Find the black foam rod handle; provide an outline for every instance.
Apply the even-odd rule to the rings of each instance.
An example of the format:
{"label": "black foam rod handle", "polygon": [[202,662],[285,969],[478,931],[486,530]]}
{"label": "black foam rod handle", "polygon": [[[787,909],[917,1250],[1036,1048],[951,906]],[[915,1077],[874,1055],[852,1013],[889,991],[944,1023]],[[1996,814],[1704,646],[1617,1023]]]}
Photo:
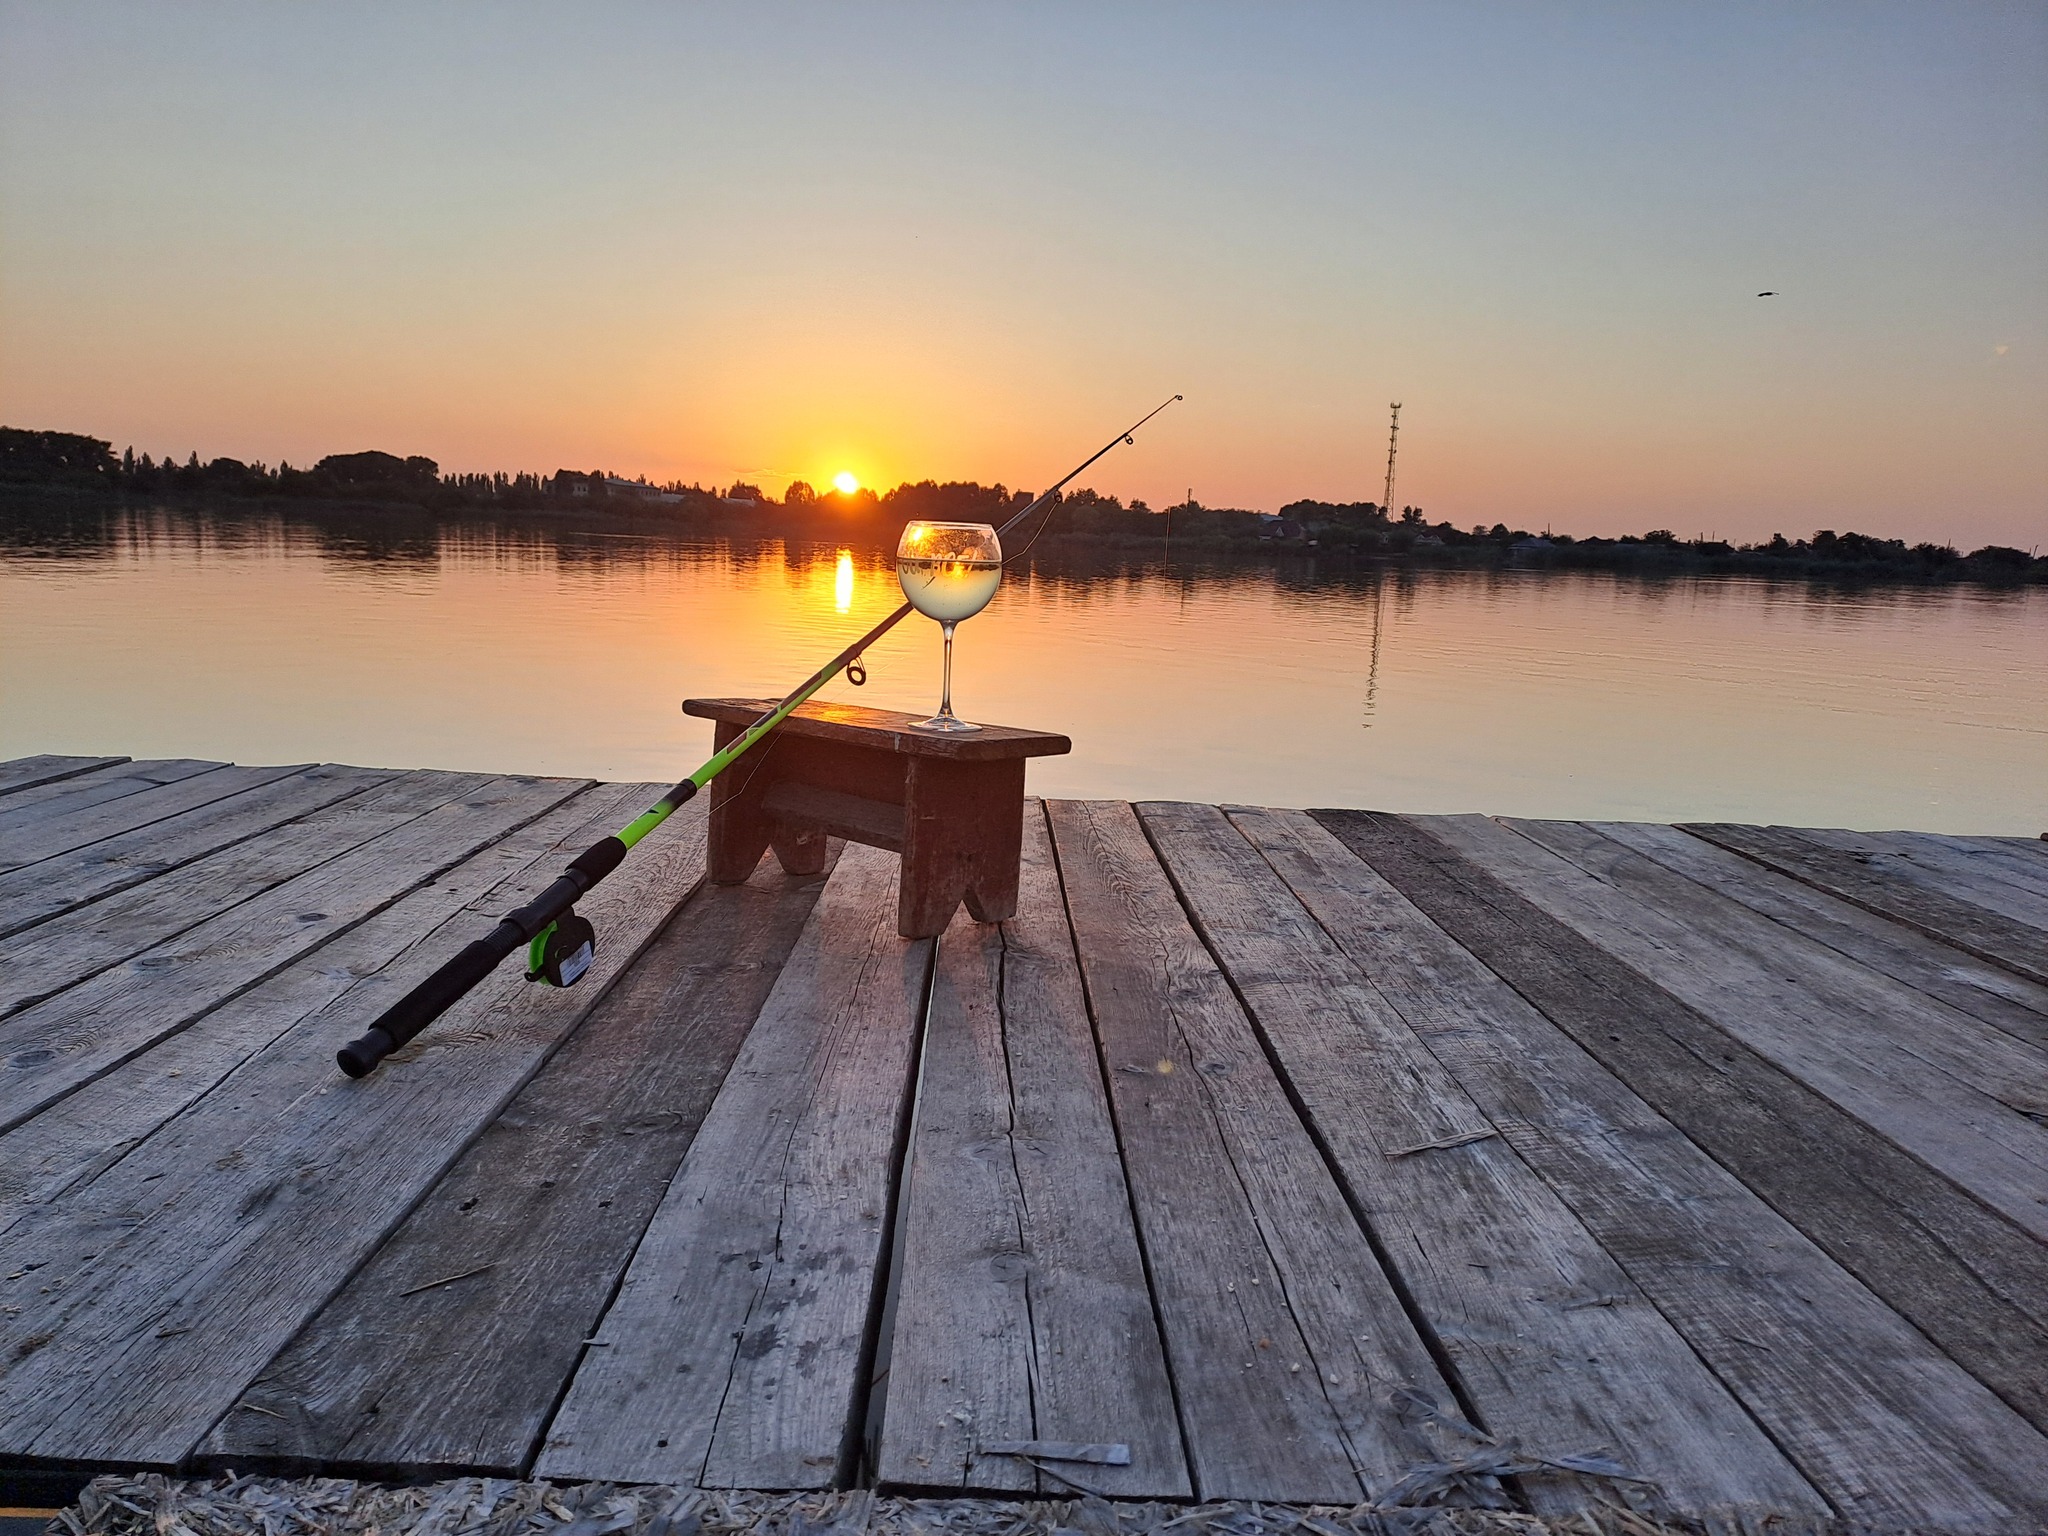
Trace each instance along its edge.
{"label": "black foam rod handle", "polygon": [[372,1071],[387,1056],[408,1042],[492,972],[500,962],[524,941],[524,936],[510,922],[502,922],[485,938],[472,942],[386,1010],[371,1029],[336,1052],[339,1066],[350,1078],[360,1078]]}

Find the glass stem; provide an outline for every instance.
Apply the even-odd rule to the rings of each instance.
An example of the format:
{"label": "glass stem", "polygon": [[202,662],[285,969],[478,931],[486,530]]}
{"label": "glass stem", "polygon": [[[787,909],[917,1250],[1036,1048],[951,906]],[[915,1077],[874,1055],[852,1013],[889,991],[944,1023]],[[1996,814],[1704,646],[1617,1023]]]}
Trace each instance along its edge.
{"label": "glass stem", "polygon": [[942,622],[943,640],[942,700],[938,718],[947,719],[954,718],[950,698],[951,667],[955,624],[951,622]]}

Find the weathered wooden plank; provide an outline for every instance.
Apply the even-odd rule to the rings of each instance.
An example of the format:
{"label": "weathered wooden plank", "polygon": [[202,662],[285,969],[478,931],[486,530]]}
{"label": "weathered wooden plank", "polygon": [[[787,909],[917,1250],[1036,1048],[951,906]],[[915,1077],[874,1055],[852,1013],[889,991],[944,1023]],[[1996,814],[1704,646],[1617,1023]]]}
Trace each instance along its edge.
{"label": "weathered wooden plank", "polygon": [[885,1485],[1061,1492],[1062,1481],[1016,1456],[978,1455],[978,1447],[997,1441],[1119,1442],[1129,1446],[1129,1464],[1064,1469],[1100,1492],[1125,1498],[1186,1497],[1192,1493],[1159,1334],[1145,1277],[1043,810],[1027,802],[1018,912],[1001,926],[976,924],[960,913],[940,942],[903,1196],[905,1211],[877,1466]]}
{"label": "weathered wooden plank", "polygon": [[1916,862],[1927,858],[1945,868],[2020,886],[2037,895],[2048,894],[2048,859],[2041,855],[2045,845],[2040,839],[1958,835],[1915,831],[1893,831],[1876,833],[1840,833],[1833,836],[1871,840],[1886,851],[1898,853]]}
{"label": "weathered wooden plank", "polygon": [[2048,832],[2035,834],[1972,836],[1966,840],[1975,845],[1987,845],[1994,846],[2016,856],[2022,854],[2034,859],[2048,861]]}
{"label": "weathered wooden plank", "polygon": [[10,867],[30,861],[22,850],[30,850],[35,859],[46,855],[28,840],[44,838],[89,811],[137,795],[151,795],[168,786],[217,772],[230,764],[186,758],[153,758],[29,788],[0,800],[0,861]]}
{"label": "weathered wooden plank", "polygon": [[[1882,1033],[1956,1081],[1971,1086],[2021,1115],[2048,1120],[2048,1054],[1912,986],[1905,986],[1825,944],[1808,939],[1605,835],[1592,823],[1503,820],[1503,824],[1565,858],[1603,882],[1631,894],[1735,954],[1749,958],[1771,984],[1797,983],[1799,993],[1772,993],[1820,1029],[1843,1030],[1842,1015],[1856,1014],[1853,1036],[1858,1048],[1867,1048],[1873,1035]],[[2034,1157],[2048,1159],[2048,1140],[2036,1125],[2001,1121],[2001,1129],[2017,1127]],[[1823,1000],[1818,1010],[1797,1007],[1804,993]]]}
{"label": "weathered wooden plank", "polygon": [[2030,928],[2048,931],[2048,878],[2037,880],[1990,857],[1972,854],[1931,835],[1903,832],[1867,833],[1838,829],[1799,829],[1799,836],[1822,846],[1848,853],[1871,872],[1987,909]]}
{"label": "weathered wooden plank", "polygon": [[138,885],[220,849],[269,832],[301,816],[395,777],[391,771],[323,765],[309,768],[236,795],[0,875],[0,936],[16,933],[94,901]]}
{"label": "weathered wooden plank", "polygon": [[166,759],[122,762],[79,775],[26,788],[9,795],[0,807],[0,834],[12,834],[53,817],[59,820],[80,810],[126,796],[146,792],[180,780],[228,766],[216,761]]}
{"label": "weathered wooden plank", "polygon": [[2048,859],[2041,856],[2045,845],[2037,838],[2024,840],[1999,837],[1977,837],[1921,832],[1902,831],[1873,834],[1851,834],[1869,837],[1888,850],[1895,850],[1913,858],[1936,856],[1945,866],[2008,884],[2017,884],[2036,896],[2048,897]]}
{"label": "weathered wooden plank", "polygon": [[1915,928],[1943,942],[2041,984],[2048,984],[2048,934],[1966,901],[1878,873],[1851,853],[1813,842],[1792,829],[1716,824],[1685,824],[1683,829],[1765,866],[1873,912]]}
{"label": "weathered wooden plank", "polygon": [[[351,1084],[332,1065],[335,1046],[391,998],[389,988],[356,988],[353,1018],[323,1015],[281,1035],[207,1096],[94,1181],[57,1204],[37,1207],[6,1236],[21,1279],[0,1279],[0,1347],[12,1364],[0,1381],[0,1455],[153,1466],[180,1462],[290,1337],[322,1306],[609,988],[702,877],[702,816],[691,806],[652,835],[580,905],[605,937],[590,973],[574,990],[530,986],[516,966],[502,967],[375,1076]],[[602,790],[556,812],[554,853],[492,892],[404,969],[413,980],[483,920],[541,888],[573,854],[616,825],[626,802]]]}
{"label": "weathered wooden plank", "polygon": [[745,886],[708,888],[698,894],[365,1266],[265,1371],[206,1440],[205,1461],[244,1470],[294,1464],[418,1476],[425,1468],[517,1477],[527,1470],[553,1408],[815,901],[823,876],[789,876],[768,860]]}
{"label": "weathered wooden plank", "polygon": [[171,1036],[0,1136],[0,1229],[114,1164],[144,1138],[204,1097],[248,1058],[325,1008],[330,1014],[325,1030],[338,1043],[349,1036],[349,1022],[374,1015],[470,937],[463,925],[486,924],[497,911],[492,893],[537,864],[537,873],[555,872],[563,825],[597,815],[605,805],[630,815],[637,788],[594,789],[547,816],[516,828],[269,978],[205,1014],[196,1026]]}
{"label": "weathered wooden plank", "polygon": [[621,1287],[549,1428],[535,1471],[542,1477],[782,1488],[826,1487],[851,1455],[857,1396],[866,1397],[864,1346],[872,1314],[933,942],[895,935],[897,859],[877,849],[848,845],[640,1244]]}
{"label": "weathered wooden plank", "polygon": [[96,770],[128,763],[130,759],[123,757],[98,757],[43,754],[0,762],[0,797],[76,777]]}
{"label": "weathered wooden plank", "polygon": [[1922,933],[1780,874],[1675,827],[1649,824],[1599,822],[1586,825],[1681,875],[1919,991],[2037,1047],[2048,1048],[2048,989],[1937,941]]}
{"label": "weathered wooden plank", "polygon": [[0,871],[23,870],[65,853],[157,823],[191,809],[240,796],[250,790],[300,772],[310,764],[252,768],[226,764],[150,789],[58,814],[55,805],[40,808],[44,817],[26,826],[0,833]]}
{"label": "weathered wooden plank", "polygon": [[1197,1491],[1202,1497],[1336,1503],[1374,1495],[1438,1447],[1395,1406],[1404,1390],[1452,1408],[1454,1397],[1408,1317],[1371,1246],[1276,1077],[1243,1010],[1193,930],[1129,805],[1052,801],[1051,821],[1089,1005],[1096,1025]]}
{"label": "weathered wooden plank", "polygon": [[[1385,882],[1318,860],[1318,871],[1282,864],[1298,891],[1317,892],[1323,874],[1338,883],[1326,921],[1400,1003],[1468,1087],[1532,1130],[1517,1143],[1760,1416],[1806,1473],[1861,1520],[1997,1529],[2043,1497],[2027,1470],[2042,1454],[1960,1381],[1940,1346],[2040,1427],[2048,1426],[2048,1270],[2041,1247],[1945,1180],[1405,818],[1316,812]],[[1914,1333],[1830,1270],[1770,1212],[1777,1211],[1925,1334]],[[1566,1041],[1459,954],[1462,947],[1571,1038]],[[1408,912],[1411,903],[1457,942],[1448,947]],[[1464,1000],[1483,1006],[1488,1027],[1472,1028]],[[1703,1159],[1655,1117],[1661,1115],[1710,1156]]]}
{"label": "weathered wooden plank", "polygon": [[2029,1114],[2048,1111],[2048,1077],[2042,1053],[1733,903],[1576,823],[1501,823],[1452,817],[1417,820],[1540,906],[1955,1182],[2037,1238],[2048,1241],[2048,1127]]}
{"label": "weathered wooden plank", "polygon": [[[1240,814],[1258,848],[1215,806],[1150,803],[1138,811],[1195,922],[1258,1025],[1362,1216],[1455,1370],[1457,1385],[1485,1428],[1543,1457],[1606,1451],[1656,1482],[1676,1510],[1699,1515],[1737,1505],[1821,1517],[1829,1508],[1570,1208],[1513,1148],[1544,1127],[1478,1104],[1397,1010],[1417,997],[1448,1013],[1420,977],[1380,992],[1318,918],[1340,933],[1370,910],[1343,895],[1324,867],[1370,874],[1313,822],[1251,811]],[[1552,1511],[1586,1507],[1591,1493],[1579,1482],[1524,1479],[1537,1507]],[[1285,867],[1321,875],[1313,917],[1261,853],[1265,848]],[[1364,943],[1375,976],[1413,961]],[[1475,1007],[1452,1027],[1498,1032],[1498,1023]]]}
{"label": "weathered wooden plank", "polygon": [[320,868],[312,870],[0,1023],[0,1129],[10,1128],[310,951],[502,834],[578,793],[586,781],[448,775],[427,780],[444,802]]}
{"label": "weathered wooden plank", "polygon": [[450,800],[453,786],[442,773],[415,773],[358,795],[363,783],[325,781],[308,787],[330,802],[262,836],[250,838],[0,942],[0,1017],[11,1014],[179,935],[265,891],[304,874]]}

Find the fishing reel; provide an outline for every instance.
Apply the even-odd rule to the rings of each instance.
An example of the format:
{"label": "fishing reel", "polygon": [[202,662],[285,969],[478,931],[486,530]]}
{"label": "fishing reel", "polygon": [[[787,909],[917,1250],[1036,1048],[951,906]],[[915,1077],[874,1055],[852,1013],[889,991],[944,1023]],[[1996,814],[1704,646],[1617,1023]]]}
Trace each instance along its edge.
{"label": "fishing reel", "polygon": [[570,987],[585,974],[594,959],[595,931],[591,923],[571,909],[544,928],[530,943],[527,979],[558,987]]}

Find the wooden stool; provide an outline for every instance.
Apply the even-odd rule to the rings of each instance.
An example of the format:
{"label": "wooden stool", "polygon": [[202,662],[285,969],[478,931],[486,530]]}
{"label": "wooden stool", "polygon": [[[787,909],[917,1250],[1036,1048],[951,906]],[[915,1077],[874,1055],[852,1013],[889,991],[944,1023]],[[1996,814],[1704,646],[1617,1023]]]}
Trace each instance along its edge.
{"label": "wooden stool", "polygon": [[[901,857],[898,932],[907,939],[940,935],[963,898],[977,922],[998,922],[1015,915],[1018,895],[1026,758],[1072,751],[1064,735],[997,726],[957,735],[917,730],[912,715],[850,705],[806,703],[711,783],[708,857],[710,878],[720,884],[739,884],[750,878],[764,850],[772,847],[785,870],[799,875],[823,870],[828,835],[897,852]],[[723,748],[777,703],[773,700],[689,699],[682,706],[687,714],[716,721],[716,748]]]}

